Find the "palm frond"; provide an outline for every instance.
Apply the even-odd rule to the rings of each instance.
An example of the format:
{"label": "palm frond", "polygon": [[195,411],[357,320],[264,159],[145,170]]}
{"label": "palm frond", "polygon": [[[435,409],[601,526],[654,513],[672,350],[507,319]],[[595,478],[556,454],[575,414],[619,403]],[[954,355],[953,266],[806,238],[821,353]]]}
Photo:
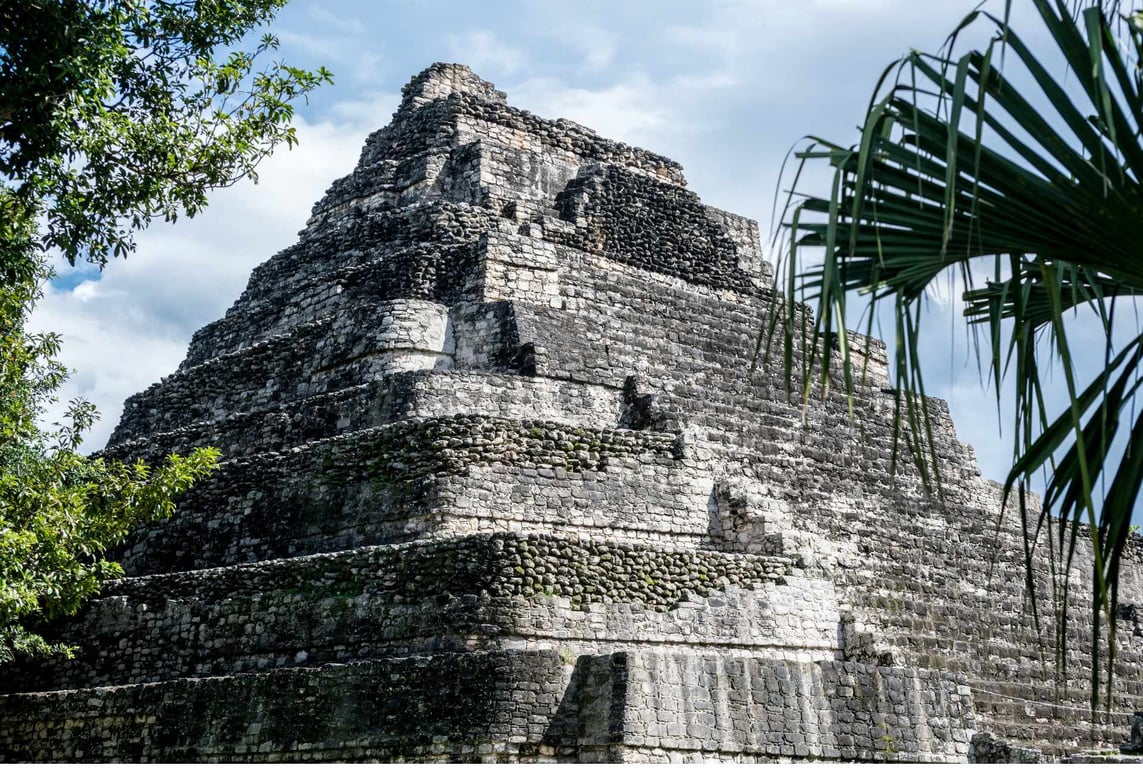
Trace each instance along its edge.
{"label": "palm frond", "polygon": [[[787,286],[818,306],[801,388],[826,390],[835,353],[847,382],[851,381],[848,349],[819,342],[846,336],[847,299],[857,292],[871,305],[891,300],[896,316],[896,376],[904,418],[896,439],[905,441],[927,487],[940,487],[922,376],[922,310],[936,282],[952,274],[964,282],[965,318],[988,339],[982,347],[998,403],[1006,385],[1013,390],[1013,467],[1004,484],[1004,498],[1026,515],[1025,492],[1039,471],[1048,470],[1042,509],[1030,535],[1046,531],[1066,587],[1080,536],[1089,539],[1093,557],[1093,636],[1099,641],[1101,610],[1111,634],[1119,566],[1143,480],[1143,420],[1132,408],[1142,383],[1143,334],[1137,324],[1127,343],[1115,351],[1117,305],[1143,294],[1143,260],[1136,255],[1143,240],[1143,82],[1139,66],[1143,42],[1139,25],[1116,16],[1116,4],[1031,0],[1048,34],[1049,45],[1034,47],[1008,22],[1009,1],[1002,19],[979,10],[968,16],[937,55],[914,52],[886,70],[866,117],[860,141],[850,148],[817,139],[797,156],[801,163],[832,163],[835,178],[829,196],[791,195],[784,217],[788,241]],[[1105,369],[1088,382],[1081,380],[1064,316],[1089,309],[1098,315],[1108,343]],[[1062,372],[1071,404],[1061,414],[1050,414],[1045,404],[1046,375],[1052,367]],[[991,23],[996,34],[984,49],[956,53],[956,37],[967,25]],[[794,302],[786,303],[786,360],[792,360]],[[825,249],[824,262],[807,268],[799,259],[806,248]],[[984,263],[992,263],[992,279],[979,286],[975,276]],[[1037,541],[1026,545],[1029,573]],[[1098,678],[1101,658],[1093,651],[1093,674]],[[1093,683],[1093,709],[1099,688]]]}

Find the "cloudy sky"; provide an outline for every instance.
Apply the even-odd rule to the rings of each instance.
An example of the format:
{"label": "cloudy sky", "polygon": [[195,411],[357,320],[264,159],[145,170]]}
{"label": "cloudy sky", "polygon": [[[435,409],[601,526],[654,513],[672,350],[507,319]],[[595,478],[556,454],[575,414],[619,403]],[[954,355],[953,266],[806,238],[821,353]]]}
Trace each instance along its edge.
{"label": "cloudy sky", "polygon": [[[789,149],[807,134],[851,144],[881,70],[911,48],[936,50],[976,0],[767,0],[514,2],[341,0],[292,0],[275,24],[283,58],[296,65],[331,68],[337,80],[297,111],[300,146],[265,162],[259,185],[245,184],[214,194],[210,209],[194,220],[155,226],[140,236],[138,253],[99,272],[64,270],[36,311],[35,325],[64,334],[63,359],[74,371],[63,398],[81,395],[95,403],[104,415],[87,440],[87,449],[101,448],[118,419],[124,398],[172,372],[183,358],[191,333],[225,311],[241,292],[252,268],[295,240],[312,206],[330,182],[352,170],[365,135],[389,121],[402,84],[433,61],[461,61],[508,93],[510,103],[549,118],[568,117],[606,136],[660,152],[683,163],[691,188],[710,204],[758,219],[768,233],[779,170]],[[963,334],[938,304],[932,320],[930,392],[949,399],[961,439],[975,446],[986,475],[999,479],[1006,469],[1010,450],[999,434],[995,405],[983,390],[976,365],[968,359]]]}

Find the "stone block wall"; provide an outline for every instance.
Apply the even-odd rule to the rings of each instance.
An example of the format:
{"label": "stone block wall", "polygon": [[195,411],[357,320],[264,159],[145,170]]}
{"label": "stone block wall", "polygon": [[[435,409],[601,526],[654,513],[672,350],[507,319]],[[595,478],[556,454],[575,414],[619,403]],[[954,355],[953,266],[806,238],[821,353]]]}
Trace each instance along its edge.
{"label": "stone block wall", "polygon": [[53,640],[80,645],[76,659],[56,657],[25,665],[20,677],[0,681],[4,692],[151,683],[174,678],[230,675],[412,653],[545,648],[579,653],[637,646],[656,648],[705,645],[730,653],[810,660],[833,659],[839,651],[838,613],[822,609],[836,599],[830,582],[808,577],[783,557],[734,558],[724,554],[603,543],[584,538],[484,534],[435,542],[375,547],[201,571],[125,579],[87,607],[78,619],[57,628]]}
{"label": "stone block wall", "polygon": [[648,654],[626,653],[627,695],[624,747],[627,759],[664,759],[681,753],[701,762],[730,759],[764,762],[795,759],[876,762],[963,762],[968,754],[970,736],[975,728],[971,693],[960,678],[937,672],[872,666],[850,662],[798,662],[719,656]]}
{"label": "stone block wall", "polygon": [[66,691],[9,697],[0,730],[4,759],[14,761],[120,761],[233,762],[446,760],[456,762],[553,757],[556,748],[544,744],[545,730],[559,706],[567,675],[563,660],[554,652],[533,653],[507,652],[491,654],[443,654],[279,670],[261,674],[184,678],[163,685],[97,688],[81,697]]}
{"label": "stone block wall", "polygon": [[965,757],[971,722],[971,696],[951,678],[838,663],[803,664],[747,658],[685,657],[639,652],[565,659],[555,652],[511,652],[443,654],[279,670],[263,674],[184,679],[170,685],[100,688],[76,702],[71,691],[24,695],[0,723],[0,743],[21,745],[4,753],[9,760],[50,760],[313,761],[403,760],[496,761],[612,760],[705,761],[731,755],[748,763],[798,757],[943,762]]}

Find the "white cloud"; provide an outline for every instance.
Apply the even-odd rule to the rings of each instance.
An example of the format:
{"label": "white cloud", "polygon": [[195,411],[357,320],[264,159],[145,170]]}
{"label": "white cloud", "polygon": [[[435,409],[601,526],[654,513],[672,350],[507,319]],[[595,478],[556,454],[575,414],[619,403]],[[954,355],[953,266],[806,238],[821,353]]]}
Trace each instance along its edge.
{"label": "white cloud", "polygon": [[[355,60],[349,74],[351,81],[367,88],[375,87],[378,77],[378,73],[383,71],[385,60],[380,54],[369,50],[357,52]],[[335,73],[335,81],[340,82],[337,78]]]}
{"label": "white cloud", "polygon": [[615,30],[604,27],[584,19],[565,15],[560,20],[540,19],[535,21],[536,28],[552,42],[556,50],[551,52],[557,55],[564,52],[570,52],[578,64],[579,71],[589,73],[604,73],[615,63],[620,46],[619,36]]}
{"label": "white cloud", "polygon": [[[923,13],[918,13],[915,0],[804,0],[795,4],[784,0],[717,0],[708,5],[701,22],[671,25],[665,30],[669,40],[731,60],[749,58],[784,49],[833,63],[840,77],[845,75],[844,58],[863,48],[880,58],[906,52],[911,47],[923,47],[934,42],[939,44],[950,30],[949,19],[959,20],[977,5],[976,0],[927,0]],[[910,40],[899,52],[890,49],[895,40]]]}
{"label": "white cloud", "polygon": [[362,92],[361,98],[350,101],[341,101],[328,108],[327,128],[331,129],[335,126],[340,126],[345,130],[353,130],[367,134],[388,124],[399,103],[399,96],[395,94],[373,91]]}
{"label": "white cloud", "polygon": [[661,99],[662,88],[644,75],[636,74],[622,81],[597,89],[570,87],[552,78],[533,78],[512,86],[509,93],[511,103],[548,118],[562,117],[584,125],[605,137],[643,146],[653,145],[656,139],[668,129],[679,124],[674,121],[670,103]]}
{"label": "white cloud", "polygon": [[341,62],[346,60],[348,52],[345,46],[341,45],[339,39],[319,34],[297,32],[289,30],[281,30],[276,33],[283,46],[290,50],[302,50],[327,62]]}
{"label": "white cloud", "polygon": [[368,33],[368,28],[359,18],[355,17],[334,14],[324,5],[312,5],[307,8],[307,15],[317,23],[350,36],[361,36]]}
{"label": "white cloud", "polygon": [[453,57],[453,61],[467,64],[476,72],[485,76],[510,75],[524,68],[528,61],[527,55],[521,50],[501,42],[496,35],[486,30],[470,30],[459,34],[451,34],[447,36],[449,54]]}
{"label": "white cloud", "polygon": [[616,43],[613,36],[601,32],[590,34],[583,42],[579,49],[582,56],[583,67],[587,70],[592,72],[605,70],[614,60],[616,53]]}

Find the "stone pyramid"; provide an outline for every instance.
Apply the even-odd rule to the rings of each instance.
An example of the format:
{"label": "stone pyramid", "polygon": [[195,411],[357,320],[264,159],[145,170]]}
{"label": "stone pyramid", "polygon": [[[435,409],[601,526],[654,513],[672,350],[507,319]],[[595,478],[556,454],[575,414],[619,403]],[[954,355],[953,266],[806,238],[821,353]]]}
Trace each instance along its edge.
{"label": "stone pyramid", "polygon": [[[946,503],[927,500],[914,476],[889,474],[894,403],[881,343],[858,339],[874,373],[855,392],[856,419],[841,396],[803,408],[787,391],[781,365],[752,365],[759,324],[777,300],[753,221],[704,205],[686,186],[680,166],[662,156],[604,139],[573,122],[545,120],[508,105],[504,95],[463,66],[436,64],[411,80],[392,123],[369,137],[355,172],[331,185],[296,244],[261,265],[227,315],[197,332],[177,372],[128,401],[108,453],[149,459],[207,444],[223,449],[225,466],[186,496],[173,520],[138,534],[121,553],[128,577],[112,584],[79,617],[50,628],[54,638],[79,645],[78,656],[6,668],[0,699],[0,755],[9,760],[571,760],[612,761],[829,759],[948,761],[980,758],[1054,756],[1126,737],[1123,715],[1095,727],[1087,721],[1085,605],[1075,607],[1071,688],[1059,699],[1024,607],[1023,552],[1012,516],[998,524],[998,487],[980,478],[971,449],[957,442],[946,408],[934,401]],[[1122,631],[1116,714],[1140,707],[1139,638]],[[1120,599],[1143,601],[1143,586],[1131,580]]]}

